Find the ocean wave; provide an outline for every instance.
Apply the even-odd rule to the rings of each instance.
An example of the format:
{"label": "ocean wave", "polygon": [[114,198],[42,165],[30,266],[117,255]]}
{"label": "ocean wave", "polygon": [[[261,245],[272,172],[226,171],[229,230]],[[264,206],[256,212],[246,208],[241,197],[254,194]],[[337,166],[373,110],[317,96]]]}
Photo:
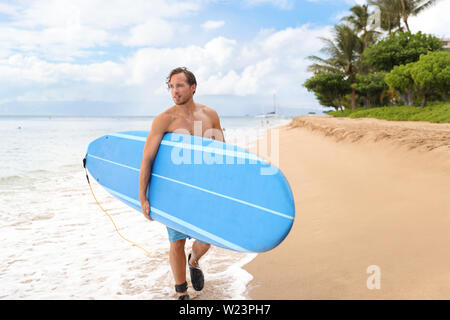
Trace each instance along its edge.
{"label": "ocean wave", "polygon": [[52,171],[40,169],[36,170],[33,170],[26,172],[18,174],[14,174],[2,176],[0,176],[0,184],[7,184],[25,181],[32,182],[33,182],[42,178],[47,177],[52,174]]}

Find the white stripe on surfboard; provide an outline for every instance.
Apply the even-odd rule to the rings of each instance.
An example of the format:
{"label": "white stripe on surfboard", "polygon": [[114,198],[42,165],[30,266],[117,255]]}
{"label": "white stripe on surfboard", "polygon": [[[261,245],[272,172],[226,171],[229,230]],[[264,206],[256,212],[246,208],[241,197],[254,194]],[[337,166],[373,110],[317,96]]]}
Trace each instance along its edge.
{"label": "white stripe on surfboard", "polygon": [[293,217],[273,210],[260,206],[235,198],[206,189],[190,184],[170,178],[166,177],[153,173],[152,174],[152,175],[160,178],[180,184],[205,192],[231,200],[237,202],[268,212],[288,219],[293,220]]}
{"label": "white stripe on surfboard", "polygon": [[[228,157],[233,157],[258,161],[258,160],[264,162],[264,160],[260,158],[253,154],[225,149],[216,148],[180,142],[162,140],[161,143],[163,145],[175,147],[179,148],[205,152],[208,153],[213,153],[221,155],[224,155]],[[132,140],[141,141],[145,142],[147,138],[143,137],[119,133],[109,134],[112,136]]]}
{"label": "white stripe on surfboard", "polygon": [[[154,173],[152,173],[152,177],[153,176],[167,180],[173,182],[187,186],[195,189],[215,195],[227,199],[253,207],[266,212],[271,213],[290,220],[294,219],[293,217],[283,213],[273,210],[242,200],[222,194],[184,182],[170,178]],[[138,172],[140,171],[139,169],[121,164],[116,162],[88,154],[87,156],[119,166]]]}
{"label": "white stripe on surfboard", "polygon": [[140,141],[146,142],[146,137],[136,136],[127,134],[117,133],[112,133],[114,134],[109,134],[109,136],[113,136],[126,139]]}
{"label": "white stripe on surfboard", "polygon": [[[169,220],[189,229],[207,238],[223,245],[224,246],[231,248],[238,251],[249,251],[235,244],[213,234],[209,232],[195,226],[185,221],[175,217],[166,212],[151,206],[151,211],[152,211]],[[125,195],[121,193],[115,191],[106,187],[104,187],[107,191],[116,196],[134,204],[141,207],[140,202]]]}
{"label": "white stripe on surfboard", "polygon": [[87,157],[91,157],[95,159],[110,163],[116,165],[132,170],[139,172],[140,172],[140,169],[139,169],[129,166],[122,164],[109,160],[88,154]]}

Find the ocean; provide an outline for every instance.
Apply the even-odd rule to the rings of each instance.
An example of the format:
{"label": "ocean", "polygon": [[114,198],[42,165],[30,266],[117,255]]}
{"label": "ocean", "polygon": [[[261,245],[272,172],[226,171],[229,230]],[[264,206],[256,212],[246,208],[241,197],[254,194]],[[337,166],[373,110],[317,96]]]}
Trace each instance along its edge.
{"label": "ocean", "polygon": [[[91,183],[96,197],[105,210],[110,214],[122,235],[150,251],[149,257],[143,251],[120,238],[111,222],[94,200],[87,183],[82,163],[89,142],[100,136],[113,132],[131,130],[150,130],[153,117],[80,118],[70,117],[0,117],[0,147],[1,153],[0,173],[0,299],[175,299],[174,284],[168,260],[169,243],[165,226],[157,222],[150,222],[140,214],[109,194],[91,178]],[[246,288],[252,276],[240,267],[253,259],[257,254],[239,253],[213,246],[200,262],[205,274],[205,289],[197,293],[190,287],[189,292],[194,299],[246,299]],[[265,129],[289,123],[291,118],[222,117],[221,121],[226,141],[244,147],[264,133]],[[186,253],[190,251],[193,239],[186,242]]]}

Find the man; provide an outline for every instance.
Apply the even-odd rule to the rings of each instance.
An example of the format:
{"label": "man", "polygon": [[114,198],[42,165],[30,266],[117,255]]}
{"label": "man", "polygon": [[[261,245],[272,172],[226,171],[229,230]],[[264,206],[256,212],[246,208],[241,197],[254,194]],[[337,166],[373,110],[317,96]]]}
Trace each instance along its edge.
{"label": "man", "polygon": [[[193,98],[197,85],[195,77],[187,68],[175,68],[168,77],[167,82],[175,105],[171,107],[156,117],[153,121],[151,130],[146,140],[141,165],[139,180],[139,194],[142,210],[146,218],[150,220],[150,203],[146,196],[147,187],[150,181],[152,164],[164,134],[168,132],[174,132],[200,136],[225,142],[218,115],[216,111],[209,107],[194,102]],[[188,236],[172,229],[168,228],[170,246],[169,261],[175,281],[175,289],[180,300],[188,299],[186,276],[186,268],[185,241]],[[208,251],[211,245],[197,240],[193,244],[191,253],[188,257],[188,262],[193,288],[198,291],[202,290],[204,283],[204,277],[198,263],[199,259]],[[200,124],[201,130],[198,130]]]}

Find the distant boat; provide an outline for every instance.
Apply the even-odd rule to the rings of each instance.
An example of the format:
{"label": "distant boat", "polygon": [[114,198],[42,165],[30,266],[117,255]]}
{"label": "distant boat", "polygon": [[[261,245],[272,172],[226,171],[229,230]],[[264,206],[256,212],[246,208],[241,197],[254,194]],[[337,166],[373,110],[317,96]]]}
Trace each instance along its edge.
{"label": "distant boat", "polygon": [[270,113],[260,114],[259,114],[254,117],[259,118],[271,118],[276,117],[279,115],[274,112],[268,112]]}
{"label": "distant boat", "polygon": [[270,112],[266,113],[258,114],[254,117],[258,118],[271,118],[279,116],[277,113],[276,100],[276,96],[274,93],[273,98],[273,106],[274,110]]}

